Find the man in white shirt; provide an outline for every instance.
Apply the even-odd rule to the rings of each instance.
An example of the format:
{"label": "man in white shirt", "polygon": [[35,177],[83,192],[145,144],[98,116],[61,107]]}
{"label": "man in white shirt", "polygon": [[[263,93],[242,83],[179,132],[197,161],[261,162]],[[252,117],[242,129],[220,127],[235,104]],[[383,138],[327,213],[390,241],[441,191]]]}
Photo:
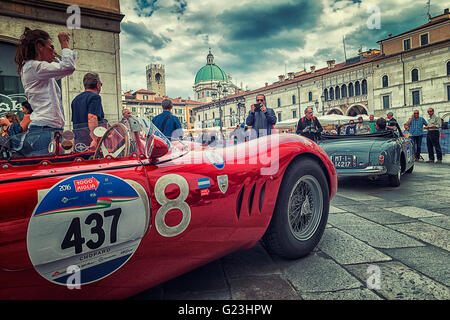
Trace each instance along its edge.
{"label": "man in white shirt", "polygon": [[[71,75],[75,70],[76,55],[69,47],[69,34],[62,32],[58,34],[58,39],[62,48],[61,61],[56,58],[56,53],[51,38],[43,37],[47,32],[39,30],[31,30],[26,28],[18,47],[18,52],[16,56],[16,63],[18,54],[22,54],[22,61],[18,62],[22,82],[27,98],[33,109],[33,112],[30,117],[31,122],[25,142],[31,149],[31,155],[48,154],[48,147],[54,135],[54,131],[62,131],[65,125],[64,116],[64,112],[61,95],[61,90],[56,81],[61,79],[66,76]],[[35,56],[30,56],[29,52],[23,49],[33,44],[35,41]]]}

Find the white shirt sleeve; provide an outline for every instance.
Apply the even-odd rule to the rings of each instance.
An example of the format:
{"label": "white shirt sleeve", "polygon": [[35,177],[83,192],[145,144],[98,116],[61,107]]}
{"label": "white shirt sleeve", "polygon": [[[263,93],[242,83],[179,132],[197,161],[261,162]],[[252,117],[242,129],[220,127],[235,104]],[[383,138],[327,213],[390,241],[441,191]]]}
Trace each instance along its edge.
{"label": "white shirt sleeve", "polygon": [[49,63],[45,61],[33,61],[34,72],[36,76],[39,80],[43,80],[51,78],[58,80],[64,77],[72,74],[75,70],[75,62],[78,54],[67,48],[62,50],[62,59],[55,62]]}

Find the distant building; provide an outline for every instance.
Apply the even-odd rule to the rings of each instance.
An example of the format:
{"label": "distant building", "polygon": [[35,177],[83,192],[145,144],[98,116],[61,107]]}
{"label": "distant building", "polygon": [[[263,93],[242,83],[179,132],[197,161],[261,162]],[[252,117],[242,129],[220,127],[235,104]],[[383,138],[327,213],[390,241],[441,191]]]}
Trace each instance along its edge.
{"label": "distant building", "polygon": [[[240,90],[231,80],[231,75],[225,73],[219,66],[214,63],[214,55],[209,51],[206,65],[200,68],[196,74],[193,88],[196,100],[205,103],[210,102],[215,99],[222,97],[226,94],[237,94]],[[218,90],[218,85],[222,87],[222,89],[226,88],[225,94],[220,90]]]}
{"label": "distant building", "polygon": [[387,112],[392,111],[399,122],[404,123],[411,115],[414,109],[419,109],[422,115],[426,115],[427,108],[433,107],[436,114],[448,122],[450,115],[450,11],[446,9],[443,14],[432,18],[424,25],[377,42],[381,49],[371,49],[339,63],[331,59],[327,61],[327,66],[319,69],[312,65],[309,71],[292,72],[278,77],[278,81],[250,91],[239,91],[217,101],[209,101],[193,110],[196,121],[202,127],[215,127],[222,111],[221,117],[223,126],[232,126],[244,120],[257,94],[265,94],[268,106],[274,109],[278,122],[291,119],[298,119],[303,116],[306,107],[311,107],[316,115],[336,113],[353,116],[360,114],[373,114],[377,117],[386,117]]}
{"label": "distant building", "polygon": [[147,90],[154,92],[157,97],[162,97],[166,96],[165,72],[165,66],[161,64],[151,64],[146,67]]}
{"label": "distant building", "polygon": [[131,91],[124,93],[122,101],[122,108],[130,109],[134,117],[146,117],[151,119],[163,111],[161,104],[164,99],[170,99],[173,104],[173,108],[172,113],[178,117],[184,129],[193,129],[194,125],[194,119],[191,115],[190,110],[202,104],[200,102],[189,99],[182,99],[181,97],[175,98],[161,97],[157,96],[155,92],[148,90],[142,89],[134,92]]}

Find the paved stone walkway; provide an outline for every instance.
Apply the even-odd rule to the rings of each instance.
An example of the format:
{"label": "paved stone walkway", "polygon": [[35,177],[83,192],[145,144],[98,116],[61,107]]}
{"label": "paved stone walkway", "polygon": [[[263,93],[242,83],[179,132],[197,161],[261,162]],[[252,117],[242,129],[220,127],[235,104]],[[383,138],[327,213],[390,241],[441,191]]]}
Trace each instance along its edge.
{"label": "paved stone walkway", "polygon": [[450,300],[450,156],[446,155],[443,164],[416,163],[413,173],[402,176],[402,182],[399,188],[387,187],[387,180],[369,181],[363,178],[341,179],[336,197],[332,200],[327,228],[317,248],[308,257],[292,261],[269,255],[260,243],[251,249],[238,251],[186,274],[141,293],[132,298],[151,300],[186,299],[252,300],[256,299],[297,300],[301,299],[328,300],[390,300],[429,299]]}

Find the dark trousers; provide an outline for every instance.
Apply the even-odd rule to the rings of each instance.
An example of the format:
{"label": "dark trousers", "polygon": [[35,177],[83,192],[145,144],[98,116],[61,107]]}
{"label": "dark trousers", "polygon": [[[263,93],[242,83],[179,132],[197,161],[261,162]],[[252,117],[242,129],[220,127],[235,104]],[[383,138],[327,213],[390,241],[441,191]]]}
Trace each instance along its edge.
{"label": "dark trousers", "polygon": [[440,135],[439,130],[433,130],[428,132],[427,137],[427,147],[429,156],[429,160],[435,161],[434,160],[434,152],[433,147],[435,148],[437,157],[437,160],[442,160],[442,154],[441,147],[439,141],[439,137]]}
{"label": "dark trousers", "polygon": [[423,136],[421,135],[419,136],[411,136],[412,139],[414,143],[416,148],[415,157],[417,159],[421,158],[420,157],[421,150],[422,138]]}

